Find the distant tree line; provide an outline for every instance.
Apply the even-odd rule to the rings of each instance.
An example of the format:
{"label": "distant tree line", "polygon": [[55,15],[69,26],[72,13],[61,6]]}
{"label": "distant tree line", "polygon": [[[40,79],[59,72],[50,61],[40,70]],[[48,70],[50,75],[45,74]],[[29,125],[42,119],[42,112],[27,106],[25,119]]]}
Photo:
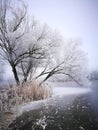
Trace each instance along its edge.
{"label": "distant tree line", "polygon": [[91,80],[98,80],[98,70],[94,70],[96,71],[91,72],[90,77]]}

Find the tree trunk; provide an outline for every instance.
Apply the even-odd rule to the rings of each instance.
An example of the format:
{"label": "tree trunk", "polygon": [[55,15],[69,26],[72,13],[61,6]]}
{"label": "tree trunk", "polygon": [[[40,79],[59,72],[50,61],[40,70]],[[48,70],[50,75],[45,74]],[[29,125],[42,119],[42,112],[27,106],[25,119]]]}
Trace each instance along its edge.
{"label": "tree trunk", "polygon": [[18,76],[17,71],[15,66],[12,66],[12,68],[15,80],[17,85],[20,85],[20,82]]}
{"label": "tree trunk", "polygon": [[24,78],[22,82],[23,85],[27,80],[27,76],[24,76]]}
{"label": "tree trunk", "polygon": [[49,73],[46,77],[39,85],[40,86],[48,79],[55,73],[53,71]]}

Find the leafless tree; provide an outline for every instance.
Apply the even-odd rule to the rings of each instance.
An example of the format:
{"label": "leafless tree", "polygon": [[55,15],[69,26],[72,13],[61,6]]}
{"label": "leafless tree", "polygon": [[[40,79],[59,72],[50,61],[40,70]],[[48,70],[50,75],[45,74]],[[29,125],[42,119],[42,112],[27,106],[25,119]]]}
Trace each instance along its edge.
{"label": "leafless tree", "polygon": [[[63,74],[68,76],[73,79],[73,80],[79,84],[79,82],[81,79],[81,77],[87,77],[83,75],[84,73],[85,67],[84,62],[85,64],[85,57],[84,52],[82,52],[77,43],[72,41],[65,43],[63,43],[62,37],[60,36],[46,25],[42,25],[37,21],[33,18],[32,20],[29,19],[27,13],[27,8],[24,2],[20,1],[16,1],[20,3],[15,6],[11,0],[0,0],[0,57],[8,62],[12,69],[16,83],[20,85],[20,80],[22,77],[22,82],[26,82],[28,79],[34,75],[34,78],[38,79],[40,77],[44,75],[45,75],[44,79],[43,79],[42,83],[44,82],[52,76],[58,74]],[[36,74],[39,68],[42,68],[42,71],[38,74]],[[65,44],[65,48],[63,45]]]}
{"label": "leafless tree", "polygon": [[[28,57],[29,53],[30,52],[23,51],[23,48],[20,52],[19,49],[22,48],[21,41],[22,43],[22,39],[26,32],[25,28],[26,24],[25,22],[26,18],[25,20],[26,14],[26,7],[23,3],[22,9],[21,7],[19,7],[15,9],[11,5],[10,1],[8,0],[0,0],[0,54],[1,58],[4,58],[2,59],[7,60],[12,68],[13,73],[16,81],[18,85],[20,83],[19,78],[17,72],[17,68],[16,70],[17,65],[22,58],[23,57]],[[20,30],[21,29],[23,30]]]}
{"label": "leafless tree", "polygon": [[27,81],[28,76],[37,68],[38,64],[42,62],[42,59],[46,59],[47,56],[48,58],[48,49],[50,49],[55,43],[55,39],[57,39],[58,38],[53,38],[53,34],[52,37],[49,28],[45,26],[42,26],[34,20],[34,19],[31,21],[30,22],[27,16],[27,8],[25,4],[21,1],[18,4],[18,8],[17,6],[13,6],[12,2],[9,0],[1,0],[0,3],[1,3],[0,8],[0,55],[2,59],[7,61],[9,63],[12,68],[13,73],[17,84],[20,84],[19,74],[22,74],[23,78],[23,82],[26,81]]}
{"label": "leafless tree", "polygon": [[87,62],[87,56],[81,48],[80,41],[74,40],[70,40],[66,42],[61,47],[57,48],[57,50],[55,54],[53,55],[52,56],[51,60],[47,62],[47,63],[41,72],[36,78],[39,78],[41,76],[45,75],[45,76],[42,82],[41,83],[41,84],[51,77],[55,75],[59,75],[59,76],[63,74],[63,75],[68,76],[71,80],[76,82],[79,85],[83,85],[88,79],[87,80],[88,75]]}

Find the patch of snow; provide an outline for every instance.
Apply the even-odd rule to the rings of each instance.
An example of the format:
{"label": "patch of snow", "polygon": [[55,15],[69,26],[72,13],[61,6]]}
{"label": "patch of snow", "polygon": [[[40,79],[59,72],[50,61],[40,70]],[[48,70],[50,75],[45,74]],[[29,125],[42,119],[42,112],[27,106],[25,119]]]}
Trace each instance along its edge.
{"label": "patch of snow", "polygon": [[33,110],[38,109],[45,105],[45,103],[48,99],[44,100],[33,101],[25,104],[24,104],[19,107],[20,114],[24,113],[22,112]]}
{"label": "patch of snow", "polygon": [[86,130],[81,126],[78,128],[81,130]]}

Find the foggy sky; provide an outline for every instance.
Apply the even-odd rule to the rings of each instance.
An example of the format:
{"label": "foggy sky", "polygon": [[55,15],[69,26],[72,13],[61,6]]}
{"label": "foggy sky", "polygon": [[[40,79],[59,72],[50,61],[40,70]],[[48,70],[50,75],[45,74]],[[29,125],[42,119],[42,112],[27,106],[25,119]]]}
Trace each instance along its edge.
{"label": "foggy sky", "polygon": [[98,51],[97,53],[98,49],[98,0],[24,0],[27,2],[28,6],[29,13],[31,16],[34,15],[36,19],[37,19],[43,23],[47,23],[50,27],[55,28],[66,38],[70,38],[79,39],[82,41],[84,50],[87,52],[90,63],[90,69],[98,69],[98,55],[97,57]]}

